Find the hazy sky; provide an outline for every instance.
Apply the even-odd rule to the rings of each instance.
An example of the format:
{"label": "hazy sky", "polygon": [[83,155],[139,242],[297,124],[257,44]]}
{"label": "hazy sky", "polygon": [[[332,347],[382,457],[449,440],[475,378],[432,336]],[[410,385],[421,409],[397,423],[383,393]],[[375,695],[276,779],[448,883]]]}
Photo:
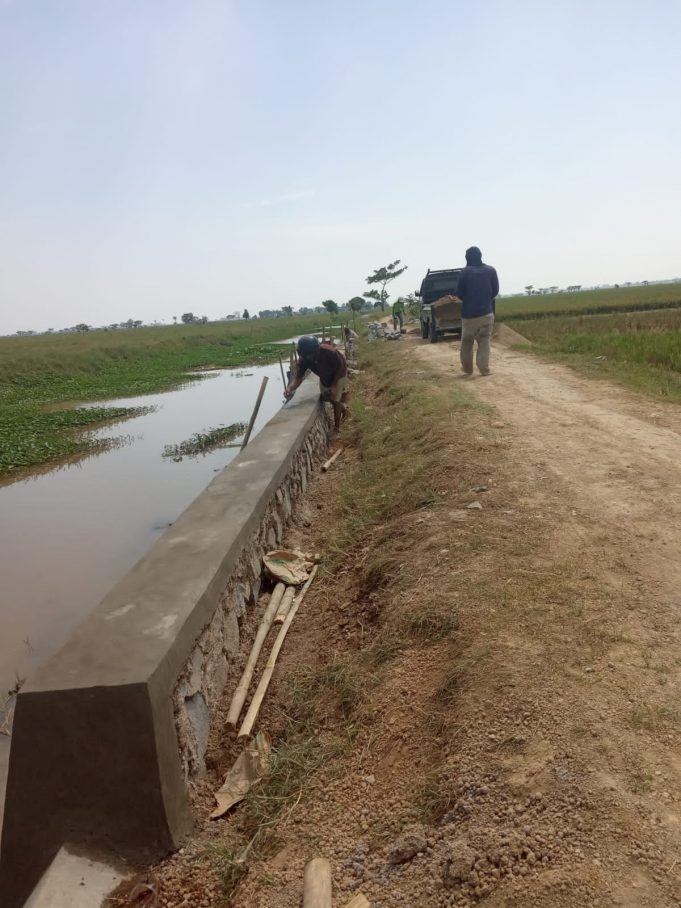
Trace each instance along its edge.
{"label": "hazy sky", "polygon": [[466,246],[476,243],[499,272],[503,292],[544,285],[666,278],[681,274],[681,2],[677,0],[449,0],[0,0],[0,332],[137,319],[167,319],[188,310],[215,318],[237,310],[318,304],[329,296],[341,302],[367,289],[364,279],[374,268],[400,257],[410,268],[393,288],[400,293],[416,289],[426,269],[460,265]]}

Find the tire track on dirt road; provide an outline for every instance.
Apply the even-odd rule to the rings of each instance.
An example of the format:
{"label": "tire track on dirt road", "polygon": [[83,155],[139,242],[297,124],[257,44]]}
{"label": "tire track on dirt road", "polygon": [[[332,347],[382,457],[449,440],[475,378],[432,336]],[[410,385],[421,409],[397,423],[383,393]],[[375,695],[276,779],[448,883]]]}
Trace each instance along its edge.
{"label": "tire track on dirt road", "polygon": [[418,352],[454,374],[480,401],[497,408],[500,416],[510,426],[515,446],[538,488],[545,483],[545,474],[552,474],[561,484],[588,535],[594,537],[602,531],[616,535],[615,559],[623,557],[659,591],[681,605],[681,407],[644,399],[603,381],[583,378],[567,367],[495,344],[492,376],[462,377],[458,361],[458,344],[421,345]]}

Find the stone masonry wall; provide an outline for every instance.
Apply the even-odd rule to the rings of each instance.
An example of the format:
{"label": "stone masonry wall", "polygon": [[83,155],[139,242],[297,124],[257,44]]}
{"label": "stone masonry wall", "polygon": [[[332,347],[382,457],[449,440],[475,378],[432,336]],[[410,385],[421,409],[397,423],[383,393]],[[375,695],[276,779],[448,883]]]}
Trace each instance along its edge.
{"label": "stone masonry wall", "polygon": [[174,693],[174,710],[181,760],[187,785],[205,772],[205,757],[214,709],[229,685],[235,688],[240,672],[236,662],[240,641],[239,623],[248,608],[254,605],[259,595],[262,581],[262,558],[266,552],[277,548],[281,543],[297,502],[304,493],[315,464],[326,454],[328,426],[326,413],[322,409],[301,447],[293,457],[288,474],[271,499],[258,529],[244,547],[234,571],[217,605],[213,618],[201,634],[177,682]]}

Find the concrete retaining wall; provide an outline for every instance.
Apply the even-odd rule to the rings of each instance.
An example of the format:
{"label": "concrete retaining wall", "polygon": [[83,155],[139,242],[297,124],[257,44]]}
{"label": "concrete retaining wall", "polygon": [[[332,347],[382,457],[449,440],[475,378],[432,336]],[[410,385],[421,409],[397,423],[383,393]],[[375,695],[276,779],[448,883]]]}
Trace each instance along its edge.
{"label": "concrete retaining wall", "polygon": [[63,843],[127,860],[136,865],[156,860],[178,845],[191,827],[188,786],[202,772],[213,708],[229,684],[237,684],[235,657],[239,647],[239,619],[259,593],[262,554],[279,543],[296,501],[305,488],[313,466],[326,450],[327,424],[314,383],[306,382],[293,400],[209,486],[91,614],[59,653],[41,668],[20,693],[16,704],[0,859],[0,902],[4,908],[20,908]]}

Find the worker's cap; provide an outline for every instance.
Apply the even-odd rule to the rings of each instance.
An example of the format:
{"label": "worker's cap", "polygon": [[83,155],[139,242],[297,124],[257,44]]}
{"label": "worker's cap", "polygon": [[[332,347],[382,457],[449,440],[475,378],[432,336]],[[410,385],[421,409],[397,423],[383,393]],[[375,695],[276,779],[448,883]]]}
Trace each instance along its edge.
{"label": "worker's cap", "polygon": [[314,355],[318,352],[320,345],[318,338],[311,336],[302,336],[297,343],[297,350],[299,355],[305,357]]}

